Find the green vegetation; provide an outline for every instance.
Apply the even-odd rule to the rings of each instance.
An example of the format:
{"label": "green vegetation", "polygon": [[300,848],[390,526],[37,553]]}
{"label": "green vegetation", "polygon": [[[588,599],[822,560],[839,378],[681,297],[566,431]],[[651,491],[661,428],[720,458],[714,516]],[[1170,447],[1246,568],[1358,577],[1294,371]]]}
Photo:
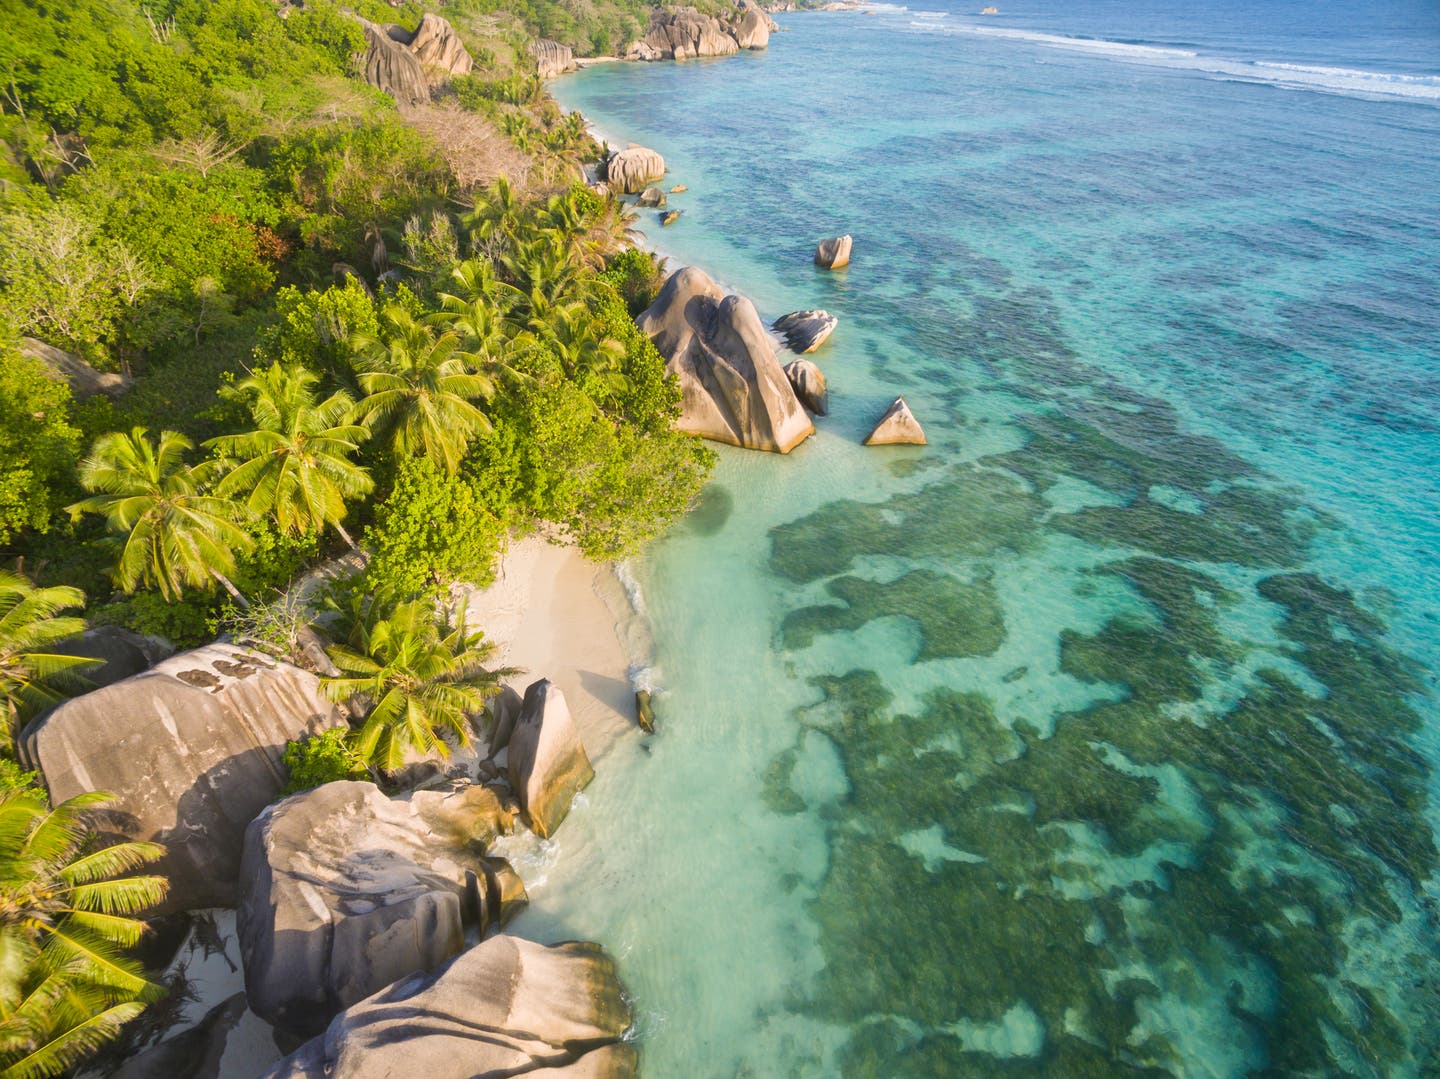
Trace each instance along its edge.
{"label": "green vegetation", "polygon": [[0,746],[9,748],[23,723],[65,696],[64,691],[80,688],[84,683],[78,672],[93,661],[49,651],[53,646],[84,631],[84,620],[61,613],[72,608],[83,608],[85,596],[79,589],[63,586],[39,588],[18,574],[0,569],[0,698],[5,716],[0,731]]}
{"label": "green vegetation", "polygon": [[500,691],[500,678],[511,671],[488,669],[483,665],[494,650],[481,633],[466,627],[463,609],[453,621],[437,622],[433,605],[421,599],[395,603],[389,596],[370,594],[356,596],[344,611],[345,643],[330,647],[329,654],[343,675],[322,680],[323,689],[334,701],[366,701],[362,724],[353,742],[355,757],[363,763],[387,770],[399,769],[409,753],[448,755],[452,743],[461,747],[470,745],[469,716],[484,714],[486,699]]}
{"label": "green vegetation", "polygon": [[164,852],[158,844],[129,842],[98,848],[92,840],[88,814],[113,800],[102,791],[73,798],[52,809],[42,791],[12,788],[0,793],[0,972],[0,1074],[17,1079],[56,1075],[85,1060],[91,1052],[113,1039],[160,991],[123,952],[140,941],[147,925],[132,916],[164,898],[167,883],[161,877],[132,874]]}
{"label": "green vegetation", "polygon": [[[153,877],[101,891],[100,871],[133,870],[154,852],[144,846],[113,847],[112,862],[92,861],[74,802],[50,811],[8,747],[21,724],[80,684],[81,661],[50,651],[85,625],[67,613],[91,598],[87,618],[194,645],[222,630],[288,660],[313,647],[298,576],[339,554],[355,576],[333,586],[341,601],[330,691],[358,712],[354,730],[331,731],[289,747],[293,786],[394,768],[408,755],[464,746],[500,679],[479,630],[443,614],[451,584],[487,584],[508,537],[541,528],[598,559],[630,555],[685,513],[714,460],[698,441],[674,432],[679,390],[631,316],[659,284],[655,260],[628,250],[633,214],[573,182],[580,161],[599,152],[579,116],[563,116],[532,71],[528,32],[608,52],[641,33],[649,11],[637,0],[581,6],[460,0],[436,4],[472,50],[476,71],[437,88],[436,106],[406,116],[358,78],[363,32],[346,10],[327,0],[278,13],[271,0],[82,0],[60,8],[29,4],[12,13],[0,56],[0,561],[27,566],[33,579],[0,572],[0,680],[5,692],[0,859],[40,835],[52,860],[5,862],[1,887],[82,870],[61,913],[110,969],[109,980],[62,956],[49,927],[0,903],[0,1072],[53,1075],[112,1037],[154,992],[115,952],[136,938],[130,915],[161,894]],[[121,397],[80,400],[24,339],[29,336],[135,381]],[[356,14],[415,26],[423,8],[359,0]],[[476,134],[502,148],[477,166],[464,146]]]}

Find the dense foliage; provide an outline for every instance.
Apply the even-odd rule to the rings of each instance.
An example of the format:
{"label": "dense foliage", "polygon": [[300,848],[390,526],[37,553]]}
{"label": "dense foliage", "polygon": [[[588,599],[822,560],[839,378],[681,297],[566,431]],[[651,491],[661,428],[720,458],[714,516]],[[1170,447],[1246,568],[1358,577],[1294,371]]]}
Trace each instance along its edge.
{"label": "dense foliage", "polygon": [[[404,116],[358,78],[359,24],[331,0],[278,10],[272,0],[81,0],[65,5],[18,4],[0,41],[0,558],[30,575],[0,571],[0,679],[6,715],[0,745],[0,1072],[55,1075],[107,1041],[156,991],[120,953],[137,940],[132,915],[162,895],[163,881],[132,874],[157,852],[141,843],[93,851],[83,812],[102,800],[92,795],[54,808],[8,747],[21,724],[83,683],[84,662],[54,650],[90,619],[193,645],[223,631],[291,660],[310,647],[311,570],[335,577],[331,693],[351,710],[355,724],[290,746],[291,788],[394,769],[413,753],[442,753],[466,743],[506,671],[492,669],[484,636],[449,607],[455,584],[486,585],[508,537],[537,529],[605,559],[632,555],[687,510],[712,463],[710,451],[674,430],[679,390],[632,317],[659,286],[656,261],[628,249],[634,217],[619,202],[572,183],[581,160],[599,152],[579,116],[564,116],[533,74],[525,33],[555,37],[585,51],[612,51],[642,32],[649,12],[641,0],[562,5],[543,0],[452,0],[439,6],[471,47],[477,69],[447,85],[430,114],[505,142],[509,166],[476,176],[421,111]],[[80,400],[29,337],[134,382],[121,397]],[[378,21],[419,22],[418,4],[360,0],[347,8]],[[34,886],[57,900],[29,911]]]}

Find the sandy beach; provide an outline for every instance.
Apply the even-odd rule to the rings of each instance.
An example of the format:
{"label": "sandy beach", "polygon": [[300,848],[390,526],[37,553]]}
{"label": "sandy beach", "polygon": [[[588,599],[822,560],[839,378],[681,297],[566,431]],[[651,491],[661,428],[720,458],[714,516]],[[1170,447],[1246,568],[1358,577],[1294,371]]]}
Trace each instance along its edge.
{"label": "sandy beach", "polygon": [[563,690],[591,760],[598,765],[618,738],[638,734],[634,717],[634,690],[627,673],[633,658],[621,643],[620,623],[632,616],[625,593],[611,568],[586,562],[574,548],[553,545],[538,535],[513,542],[498,563],[495,582],[486,589],[461,589],[470,624],[480,627],[497,648],[494,665],[521,669],[509,682],[522,696],[526,685],[547,677]]}

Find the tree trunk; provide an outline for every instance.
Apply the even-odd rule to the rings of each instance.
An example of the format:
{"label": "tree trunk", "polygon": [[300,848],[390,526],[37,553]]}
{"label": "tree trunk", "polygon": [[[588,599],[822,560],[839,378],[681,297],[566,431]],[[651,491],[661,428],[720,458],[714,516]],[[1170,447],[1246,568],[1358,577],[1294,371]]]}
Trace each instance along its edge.
{"label": "tree trunk", "polygon": [[242,610],[250,610],[250,604],[225,574],[211,568],[210,573],[226,590],[235,600]]}
{"label": "tree trunk", "polygon": [[343,526],[338,520],[332,523],[339,534],[352,551],[359,551],[360,549]]}

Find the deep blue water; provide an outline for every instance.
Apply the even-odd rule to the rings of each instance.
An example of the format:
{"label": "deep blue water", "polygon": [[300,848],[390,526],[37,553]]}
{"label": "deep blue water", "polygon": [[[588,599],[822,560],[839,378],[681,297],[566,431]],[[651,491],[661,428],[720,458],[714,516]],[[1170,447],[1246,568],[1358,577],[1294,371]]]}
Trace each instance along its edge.
{"label": "deep blue water", "polygon": [[[672,228],[642,222],[656,246],[750,296],[766,316],[819,305],[841,321],[816,358],[830,379],[833,412],[789,458],[726,450],[702,508],[633,568],[652,631],[661,736],[609,759],[529,917],[532,932],[594,936],[617,951],[637,1002],[646,1071],[667,1075],[1416,1075],[1440,1073],[1440,940],[1437,936],[1440,571],[1440,10],[1432,3],[1002,3],[996,17],[940,2],[854,13],[786,15],[767,52],[707,63],[602,66],[558,82],[554,91],[613,139],[639,141],[664,153],[685,214]],[[904,393],[931,438],[926,449],[863,450],[856,444],[896,393]],[[815,240],[841,231],[856,237],[853,266],[828,275],[809,265]]]}

